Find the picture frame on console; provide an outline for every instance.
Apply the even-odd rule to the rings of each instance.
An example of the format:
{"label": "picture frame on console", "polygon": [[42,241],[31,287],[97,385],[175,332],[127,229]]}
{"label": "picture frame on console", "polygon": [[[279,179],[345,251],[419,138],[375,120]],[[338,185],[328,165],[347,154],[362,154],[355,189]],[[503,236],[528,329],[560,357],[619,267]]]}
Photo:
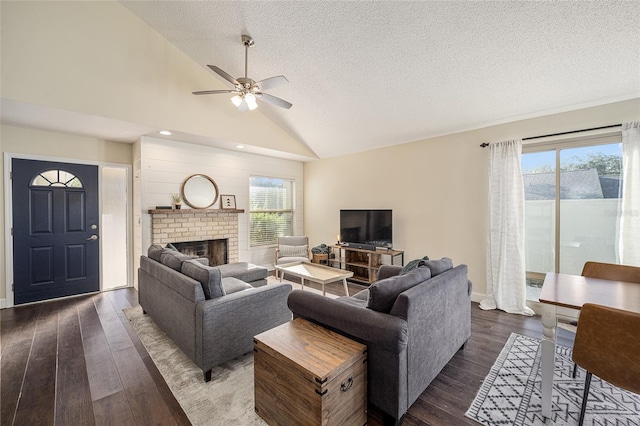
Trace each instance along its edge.
{"label": "picture frame on console", "polygon": [[236,202],[235,195],[221,195],[220,197],[221,209],[226,210],[234,210],[238,207],[236,207]]}

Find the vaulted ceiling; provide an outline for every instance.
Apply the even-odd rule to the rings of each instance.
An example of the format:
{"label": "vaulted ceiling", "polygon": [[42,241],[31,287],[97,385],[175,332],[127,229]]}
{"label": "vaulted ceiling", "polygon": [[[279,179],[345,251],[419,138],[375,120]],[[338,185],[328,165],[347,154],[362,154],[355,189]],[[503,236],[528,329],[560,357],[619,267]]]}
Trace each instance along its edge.
{"label": "vaulted ceiling", "polygon": [[[501,2],[381,1],[147,1],[95,2],[2,2],[2,98],[0,109],[2,123],[71,133],[130,143],[165,126],[178,132],[169,138],[232,149],[239,143],[249,145],[247,151],[306,160],[338,156],[487,126],[640,97],[640,0],[628,1]],[[257,112],[237,113],[227,94],[193,97],[192,91],[232,88],[231,84],[206,67],[214,64],[235,77],[244,76],[243,33],[253,37],[256,45],[249,50],[248,76],[256,80],[284,74],[290,83],[267,91],[294,104],[288,111],[262,102]]]}
{"label": "vaulted ceiling", "polygon": [[[435,2],[425,1],[403,2],[388,1],[364,2],[304,1],[220,1],[190,2],[123,1],[122,4],[203,67],[212,63],[238,78],[244,71],[244,49],[240,34],[247,33],[255,39],[255,47],[249,50],[249,77],[258,80],[283,73],[291,83],[268,92],[294,103],[289,111],[261,103],[260,111],[311,148],[321,158],[352,153],[532,117],[640,97],[640,25],[639,2]],[[194,91],[212,88],[192,87]]]}

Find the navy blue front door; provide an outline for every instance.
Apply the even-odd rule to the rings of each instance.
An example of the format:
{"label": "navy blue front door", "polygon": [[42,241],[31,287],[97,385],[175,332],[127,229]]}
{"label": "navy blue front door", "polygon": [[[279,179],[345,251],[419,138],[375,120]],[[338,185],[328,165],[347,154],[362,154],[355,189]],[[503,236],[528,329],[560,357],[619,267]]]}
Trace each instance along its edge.
{"label": "navy blue front door", "polygon": [[100,291],[99,254],[98,166],[94,166],[19,159],[12,159],[13,222],[13,251],[14,303],[19,304],[96,291]]}

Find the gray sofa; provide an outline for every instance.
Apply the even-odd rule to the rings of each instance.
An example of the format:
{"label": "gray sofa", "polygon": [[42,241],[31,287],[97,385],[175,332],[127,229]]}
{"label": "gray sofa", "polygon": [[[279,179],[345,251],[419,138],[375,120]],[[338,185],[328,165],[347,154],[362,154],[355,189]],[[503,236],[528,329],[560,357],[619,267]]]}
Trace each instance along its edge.
{"label": "gray sofa", "polygon": [[451,259],[421,262],[418,268],[398,276],[401,268],[396,266],[382,266],[379,271],[379,280],[367,289],[353,296],[331,299],[295,289],[289,296],[288,305],[295,317],[303,317],[347,336],[368,346],[368,401],[385,412],[385,423],[400,423],[407,410],[455,354],[459,350],[463,348],[471,333],[470,319],[471,285],[467,277],[467,265],[452,267]]}
{"label": "gray sofa", "polygon": [[245,262],[229,263],[215,266],[221,271],[222,278],[233,277],[241,280],[249,284],[254,287],[259,287],[267,284],[268,269],[260,266]]}
{"label": "gray sofa", "polygon": [[287,297],[291,290],[291,285],[280,283],[256,288],[234,277],[223,277],[218,267],[210,267],[177,252],[157,246],[151,246],[147,256],[141,256],[138,272],[139,302],[144,312],[151,317],[195,364],[203,370],[205,381],[210,381],[212,367],[253,350],[253,336],[291,320],[292,315],[287,306]]}

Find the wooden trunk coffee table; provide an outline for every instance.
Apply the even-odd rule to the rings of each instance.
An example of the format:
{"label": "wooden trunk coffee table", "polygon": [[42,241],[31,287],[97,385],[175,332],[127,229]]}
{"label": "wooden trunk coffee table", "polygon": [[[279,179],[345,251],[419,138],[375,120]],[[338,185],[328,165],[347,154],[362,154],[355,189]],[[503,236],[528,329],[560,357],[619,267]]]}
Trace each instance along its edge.
{"label": "wooden trunk coffee table", "polygon": [[334,268],[328,266],[304,262],[296,262],[274,266],[280,273],[280,282],[285,272],[301,279],[302,290],[303,289],[305,280],[311,281],[321,284],[323,295],[326,295],[325,288],[325,284],[342,280],[346,296],[349,296],[347,282],[347,278],[353,277],[353,272]]}
{"label": "wooden trunk coffee table", "polygon": [[367,346],[301,318],[297,318],[254,337],[254,372],[255,412],[270,425],[305,426],[324,426],[363,425],[367,423]]}

